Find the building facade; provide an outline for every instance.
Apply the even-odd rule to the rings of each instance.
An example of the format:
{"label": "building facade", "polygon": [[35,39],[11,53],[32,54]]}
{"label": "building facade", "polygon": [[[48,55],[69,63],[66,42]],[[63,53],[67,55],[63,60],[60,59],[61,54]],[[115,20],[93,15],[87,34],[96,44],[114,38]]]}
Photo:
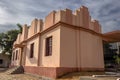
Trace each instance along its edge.
{"label": "building facade", "polygon": [[88,8],[84,6],[82,6],[73,13],[70,9],[68,9],[57,11],[53,11],[47,16],[46,16],[44,22],[41,18],[40,20],[36,19],[33,20],[30,26],[24,25],[23,28],[22,33],[18,35],[16,41],[14,42],[13,49],[11,64],[13,66],[17,66],[21,65],[24,67],[24,71],[28,73],[37,74],[43,76],[45,76],[55,78],[60,76],[69,72],[78,71],[102,71],[104,70],[104,66],[103,47],[103,38],[107,41],[108,39],[103,37],[105,37],[101,32],[101,27],[98,21],[96,20],[91,20],[91,16],[89,14]]}
{"label": "building facade", "polygon": [[9,55],[4,54],[0,53],[0,68],[8,68],[10,63],[10,60]]}

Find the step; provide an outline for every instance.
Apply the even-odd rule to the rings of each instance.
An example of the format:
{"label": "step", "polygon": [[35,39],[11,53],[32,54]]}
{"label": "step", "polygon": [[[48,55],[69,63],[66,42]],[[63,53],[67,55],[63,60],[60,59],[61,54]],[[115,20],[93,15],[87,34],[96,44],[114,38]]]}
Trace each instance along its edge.
{"label": "step", "polygon": [[6,71],[5,73],[8,74],[17,74],[24,73],[24,70],[22,66],[17,66],[12,68],[11,68]]}

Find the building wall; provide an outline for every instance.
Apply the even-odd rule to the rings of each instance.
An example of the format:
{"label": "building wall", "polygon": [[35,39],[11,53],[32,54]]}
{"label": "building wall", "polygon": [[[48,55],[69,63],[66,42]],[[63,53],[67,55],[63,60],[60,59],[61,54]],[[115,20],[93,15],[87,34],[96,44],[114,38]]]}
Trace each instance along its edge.
{"label": "building wall", "polygon": [[0,67],[8,67],[10,63],[10,60],[8,55],[6,55],[0,54],[0,60],[2,60],[1,64],[0,62]]}
{"label": "building wall", "polygon": [[80,46],[79,50],[80,48],[80,53],[79,58],[80,56],[80,63],[79,61],[81,68],[104,68],[103,50],[102,42],[102,38],[96,35],[88,33],[89,32],[80,31]]}
{"label": "building wall", "polygon": [[60,66],[63,67],[76,67],[76,31],[73,29],[61,26],[61,30],[59,31],[61,31],[60,38]]}
{"label": "building wall", "polygon": [[[19,49],[17,48],[18,46],[22,53],[21,55],[22,65],[24,65],[24,68],[26,72],[45,74],[46,76],[47,71],[45,70],[49,69],[48,74],[47,73],[48,77],[51,73],[53,69],[54,71],[54,77],[56,77],[68,72],[75,71],[80,71],[77,69],[92,69],[90,70],[95,69],[97,70],[100,69],[102,70],[104,68],[102,40],[101,27],[98,21],[94,20],[91,20],[91,16],[89,14],[88,8],[84,6],[82,6],[82,7],[78,9],[73,13],[72,10],[68,9],[58,11],[54,11],[49,14],[45,18],[44,23],[42,20],[34,19],[29,27],[29,29],[27,25],[24,25],[22,34],[19,34],[17,39],[13,45],[18,44],[12,48],[14,48],[14,50]],[[52,37],[52,55],[50,56],[45,56],[45,48],[46,38],[50,37],[51,35]],[[33,42],[34,44],[34,57],[32,58],[30,58],[30,46]],[[13,63],[16,65],[20,64],[19,63],[19,61],[14,61]],[[43,71],[39,72],[38,71],[39,68],[43,69]]]}
{"label": "building wall", "polygon": [[[47,67],[60,67],[60,27],[58,27],[46,33],[41,36],[41,38],[40,42],[41,40],[40,45],[41,45],[40,48],[40,57],[41,55],[40,60],[40,66]],[[50,56],[45,56],[45,40],[48,36],[49,37],[52,36],[52,55]]]}
{"label": "building wall", "polygon": [[[22,61],[23,65],[28,66],[37,66],[38,64],[38,62],[39,58],[38,60],[39,51],[40,47],[39,49],[40,44],[39,46],[40,41],[39,40],[39,36],[37,35],[38,36],[34,36],[39,33],[41,30],[42,32],[43,22],[40,18],[40,20],[36,19],[34,19],[31,23],[30,27],[28,28],[27,26],[24,31],[26,32],[24,32],[25,34],[24,35],[26,40],[27,40],[26,44],[23,48],[23,53],[25,54],[22,55],[23,57]],[[34,57],[32,58],[30,58],[30,46],[33,42],[34,44]]]}
{"label": "building wall", "polygon": [[63,67],[71,67],[86,68],[86,69],[93,68],[102,68],[100,69],[104,68],[103,53],[102,39],[101,37],[91,33],[80,30],[75,29],[73,28],[62,26],[61,29],[60,46],[60,66]]}
{"label": "building wall", "polygon": [[[12,58],[11,63],[13,65],[20,65],[21,53],[21,49],[20,48],[16,48],[16,50],[15,48],[12,54]],[[17,55],[16,56],[16,51],[18,51]],[[17,56],[17,60],[16,58]],[[14,56],[13,57],[13,55],[14,55]]]}
{"label": "building wall", "polygon": [[[31,39],[31,40],[27,42],[26,47],[26,53],[25,66],[37,66],[38,58],[38,52],[39,46],[38,48],[39,44],[39,37],[35,37],[37,38]],[[30,46],[33,42],[34,44],[34,51],[33,58],[30,58]]]}

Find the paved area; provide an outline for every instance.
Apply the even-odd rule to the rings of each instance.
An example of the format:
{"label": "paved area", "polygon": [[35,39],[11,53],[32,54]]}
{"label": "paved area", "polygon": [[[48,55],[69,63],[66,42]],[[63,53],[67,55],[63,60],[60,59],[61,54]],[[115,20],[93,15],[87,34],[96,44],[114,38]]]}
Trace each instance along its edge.
{"label": "paved area", "polygon": [[[41,79],[41,78],[30,75],[26,74],[14,74],[10,75],[6,74],[3,72],[1,73],[0,74],[0,80],[49,80],[47,79]],[[91,77],[84,77],[84,79],[80,78],[70,78],[66,79],[68,78],[64,79],[56,79],[58,80],[117,80],[118,77],[100,77],[95,79],[91,78],[93,79],[88,79]],[[85,78],[86,78],[87,79],[85,79]]]}
{"label": "paved area", "polygon": [[[6,74],[5,71],[0,71],[0,80],[51,80],[51,79],[46,79],[45,78],[43,79],[40,77],[39,76],[28,75],[28,74]],[[65,78],[60,78],[56,80],[117,80],[118,77],[97,77],[97,78],[93,78],[92,76],[80,76],[80,75],[77,75],[75,76],[75,73],[74,76],[71,75]],[[118,80],[120,80],[119,78]],[[120,78],[120,77],[119,77]],[[84,78],[84,79],[83,79]],[[85,78],[86,78],[86,79]],[[90,79],[91,78],[91,79]]]}
{"label": "paved area", "polygon": [[80,77],[80,80],[116,80],[120,77],[99,77],[95,78],[88,76],[84,76]]}
{"label": "paved area", "polygon": [[10,75],[6,74],[3,72],[1,73],[0,74],[0,80],[42,80],[40,78],[29,75],[25,74],[16,74]]}
{"label": "paved area", "polygon": [[107,78],[99,78],[95,80],[120,80],[117,78],[113,77],[109,77]]}

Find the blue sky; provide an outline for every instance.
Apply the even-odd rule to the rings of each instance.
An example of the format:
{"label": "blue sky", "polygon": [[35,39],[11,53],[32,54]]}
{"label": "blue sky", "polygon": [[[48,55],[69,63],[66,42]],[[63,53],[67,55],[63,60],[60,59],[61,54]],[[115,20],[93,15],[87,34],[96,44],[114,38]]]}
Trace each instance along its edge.
{"label": "blue sky", "polygon": [[108,32],[114,30],[120,30],[120,1],[118,0],[0,0],[0,32],[3,32],[12,29],[17,29],[17,28],[16,24],[18,23],[23,24],[28,23],[26,24],[30,24],[33,19],[36,18],[40,18],[44,19],[44,18],[50,11],[62,9],[68,8],[73,10],[73,11],[77,9],[78,8],[83,5],[88,7],[91,15],[93,19],[99,20],[99,21],[102,26],[102,31],[104,32]]}

